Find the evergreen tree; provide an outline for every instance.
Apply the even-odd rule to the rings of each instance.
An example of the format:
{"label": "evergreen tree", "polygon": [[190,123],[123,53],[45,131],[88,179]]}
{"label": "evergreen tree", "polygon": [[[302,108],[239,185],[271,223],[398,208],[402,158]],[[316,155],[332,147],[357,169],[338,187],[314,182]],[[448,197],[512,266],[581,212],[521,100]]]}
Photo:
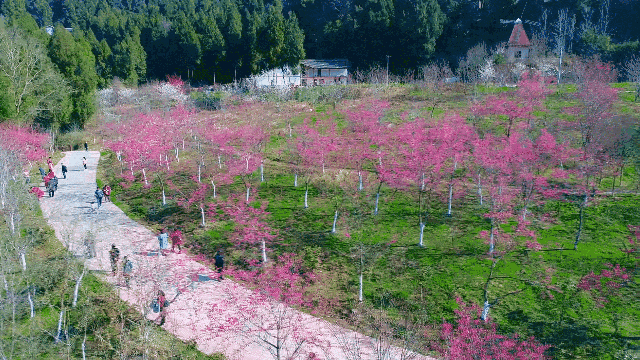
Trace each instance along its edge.
{"label": "evergreen tree", "polygon": [[281,66],[283,62],[281,55],[284,49],[285,43],[285,20],[282,14],[282,4],[281,0],[275,0],[273,4],[269,5],[257,36],[257,50],[261,53],[261,57],[265,61],[258,65],[260,70],[268,69]]}
{"label": "evergreen tree", "polygon": [[197,14],[196,30],[200,36],[200,40],[202,53],[201,61],[195,75],[199,79],[203,79],[209,82],[213,82],[217,73],[219,73],[221,61],[225,58],[225,40],[218,26],[215,18],[212,13],[207,14],[203,11]]}
{"label": "evergreen tree", "polygon": [[298,65],[299,61],[305,58],[305,51],[304,46],[305,36],[303,32],[299,27],[298,20],[295,14],[291,12],[285,23],[284,42],[283,50],[281,56],[283,65],[284,64],[294,67]]}
{"label": "evergreen tree", "polygon": [[74,124],[81,126],[92,116],[95,111],[95,92],[98,82],[98,77],[96,73],[96,69],[95,58],[91,50],[91,46],[87,40],[83,38],[81,30],[74,30],[75,37],[60,25],[55,28],[49,47],[49,55],[60,71],[70,83],[74,90],[72,95],[73,111],[71,115],[71,119]]}
{"label": "evergreen tree", "polygon": [[126,84],[133,85],[137,85],[139,81],[145,77],[147,72],[146,61],[146,53],[140,42],[140,31],[136,28],[132,36],[126,35],[124,40],[115,45],[113,49],[114,75],[123,79]]}

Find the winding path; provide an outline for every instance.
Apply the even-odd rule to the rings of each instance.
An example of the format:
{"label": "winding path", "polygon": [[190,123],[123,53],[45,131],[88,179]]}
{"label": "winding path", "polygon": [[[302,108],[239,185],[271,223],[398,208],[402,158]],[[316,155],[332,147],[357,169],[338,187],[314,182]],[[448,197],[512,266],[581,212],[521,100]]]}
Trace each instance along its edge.
{"label": "winding path", "polygon": [[[249,327],[245,322],[240,327],[228,325],[231,319],[246,319],[246,310],[241,313],[240,307],[230,306],[230,295],[238,303],[249,303],[253,293],[229,280],[216,281],[212,271],[188,255],[171,253],[163,257],[158,254],[158,241],[152,232],[129,218],[116,206],[106,201],[99,210],[95,207],[96,171],[100,154],[96,151],[76,151],[65,153],[65,158],[53,168],[57,174],[61,174],[61,162],[65,163],[69,170],[66,179],[60,178],[58,190],[53,198],[43,197],[40,202],[43,214],[54,229],[59,240],[73,253],[80,258],[84,258],[88,270],[104,274],[101,278],[117,287],[120,297],[142,313],[150,320],[156,320],[159,315],[150,311],[149,303],[158,289],[162,289],[170,300],[176,298],[167,309],[167,317],[163,328],[185,341],[195,341],[198,349],[208,354],[224,353],[228,359],[265,360],[274,358],[274,348],[266,343],[265,334],[255,330],[271,320],[265,320],[273,317],[274,307],[255,309],[251,319],[262,319],[262,323],[255,322]],[[286,312],[288,317],[294,321],[295,333],[303,333],[314,338],[313,345],[308,342],[295,359],[373,359],[372,340],[309,315],[277,304],[279,314]],[[110,264],[108,251],[114,242],[121,251],[121,258],[126,255],[133,261],[134,269],[130,288],[123,287],[123,278],[110,275]],[[387,359],[433,359],[391,347]],[[89,243],[93,243],[96,257],[89,257]],[[84,171],[81,157],[87,157],[88,168]],[[282,348],[285,355],[294,349]],[[318,357],[309,357],[310,352]]]}

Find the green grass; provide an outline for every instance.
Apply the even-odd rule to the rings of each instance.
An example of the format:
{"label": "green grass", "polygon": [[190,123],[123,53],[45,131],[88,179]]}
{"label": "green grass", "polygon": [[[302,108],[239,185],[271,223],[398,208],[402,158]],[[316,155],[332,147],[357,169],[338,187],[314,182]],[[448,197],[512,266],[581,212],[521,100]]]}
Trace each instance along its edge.
{"label": "green grass", "polygon": [[[371,252],[372,260],[364,272],[364,300],[372,306],[384,308],[394,315],[401,309],[408,309],[434,325],[454,318],[455,298],[459,296],[468,302],[481,303],[491,263],[487,258],[488,245],[477,235],[490,229],[490,223],[483,215],[487,210],[471,192],[453,202],[453,218],[445,217],[446,205],[442,189],[425,201],[426,222],[424,247],[417,246],[419,236],[417,191],[399,191],[382,187],[379,215],[373,216],[374,189],[346,193],[334,187],[328,179],[314,179],[309,190],[309,209],[303,209],[304,185],[302,177],[297,188],[293,186],[293,177],[276,156],[288,138],[273,135],[266,147],[266,183],[256,183],[260,200],[268,202],[269,224],[279,230],[280,243],[273,246],[272,257],[284,252],[293,252],[300,255],[311,270],[333,274],[321,285],[339,301],[340,311],[349,312],[357,302],[358,273],[353,248],[362,242]],[[504,334],[516,332],[522,336],[533,336],[555,346],[553,355],[558,358],[601,358],[602,354],[614,353],[638,344],[626,338],[640,336],[640,315],[636,297],[638,276],[603,308],[598,308],[588,294],[577,290],[576,285],[584,275],[602,270],[605,263],[620,264],[630,269],[637,268],[633,260],[621,251],[628,236],[627,225],[640,225],[639,195],[617,193],[615,197],[599,196],[591,200],[585,211],[584,232],[577,250],[572,250],[579,219],[579,208],[573,203],[551,200],[530,206],[534,219],[550,213],[553,221],[534,220],[532,226],[540,243],[550,251],[510,251],[502,244],[497,249],[508,251],[499,262],[489,287],[489,298],[506,297],[490,311]],[[210,221],[205,228],[198,227],[199,211],[179,208],[171,197],[166,210],[158,211],[159,187],[144,188],[139,182],[131,185],[114,187],[114,201],[128,214],[152,228],[160,222],[183,224],[191,250],[211,255],[219,248],[228,249],[230,262],[239,265],[258,252],[233,249],[228,237],[234,225],[224,221]],[[571,94],[576,90],[574,85],[563,85],[545,101],[547,112],[535,114],[553,124],[566,107],[578,105]],[[120,184],[118,165],[112,155],[101,158],[100,175],[113,184]],[[413,108],[406,98],[397,98],[404,102],[392,108],[385,121],[399,122],[400,114]],[[622,189],[632,190],[637,181],[634,167],[625,167]],[[187,175],[178,173],[171,180],[186,192],[196,187]],[[317,106],[310,119],[335,115],[333,104]],[[238,182],[218,188],[219,196],[242,192],[242,185]],[[419,102],[432,95],[425,90],[405,88],[408,94]],[[336,234],[330,232],[336,205],[340,211]],[[494,119],[483,119],[476,126],[489,129],[497,126]],[[505,233],[513,234],[516,223],[512,221],[501,226]],[[558,290],[548,292],[543,284],[547,275]],[[600,189],[608,192],[612,179],[604,177]],[[486,88],[483,93],[500,92],[508,89]],[[338,118],[339,127],[346,126],[346,119]],[[505,296],[516,289],[521,290],[519,294]],[[448,101],[442,108],[452,107]]]}

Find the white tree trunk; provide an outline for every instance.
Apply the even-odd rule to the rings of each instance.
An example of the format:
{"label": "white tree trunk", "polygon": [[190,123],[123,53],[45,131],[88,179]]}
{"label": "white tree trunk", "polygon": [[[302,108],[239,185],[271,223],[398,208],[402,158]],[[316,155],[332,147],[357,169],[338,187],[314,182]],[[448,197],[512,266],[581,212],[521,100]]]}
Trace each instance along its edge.
{"label": "white tree trunk", "polygon": [[452,173],[451,177],[451,181],[449,185],[449,193],[448,206],[448,210],[447,215],[450,216],[451,216],[452,199],[453,185],[453,179],[455,172],[457,169],[457,162],[458,161],[454,162],[454,173]]}
{"label": "white tree trunk", "polygon": [[419,243],[418,245],[421,247],[425,246],[424,245],[423,243],[424,237],[424,231],[426,224],[422,222],[418,225],[420,226]]}
{"label": "white tree trunk", "polygon": [[448,206],[448,210],[447,215],[451,216],[452,199],[453,183],[449,184],[449,189]]}
{"label": "white tree trunk", "polygon": [[203,205],[200,206],[201,214],[201,223],[202,227],[205,227],[205,215]]}
{"label": "white tree trunk", "polygon": [[267,262],[266,249],[266,245],[265,240],[262,240],[262,257],[263,263],[265,263]]}
{"label": "white tree trunk", "polygon": [[26,271],[27,267],[26,263],[26,259],[24,251],[20,252],[20,260],[22,265],[23,271]]}
{"label": "white tree trunk", "polygon": [[168,172],[170,169],[170,164],[168,160],[168,155],[165,154],[165,160],[167,167]]}
{"label": "white tree trunk", "polygon": [[56,338],[55,339],[55,343],[61,342],[60,341],[61,334],[62,328],[62,322],[64,314],[64,310],[61,310],[60,312],[58,325]]}
{"label": "white tree trunk", "polygon": [[72,307],[76,308],[77,302],[78,294],[81,282],[83,277],[85,273],[85,268],[83,268],[83,270],[80,276],[76,281],[75,287],[74,290],[74,295],[72,303]]}
{"label": "white tree trunk", "polygon": [[261,182],[264,182],[264,165],[261,161],[260,170]]}
{"label": "white tree trunk", "polygon": [[221,155],[218,155],[218,161],[219,169],[223,168],[222,167],[221,162]]}
{"label": "white tree trunk", "polygon": [[380,195],[379,190],[376,194],[375,207],[374,211],[374,215],[378,215],[379,205],[379,199]]}
{"label": "white tree trunk", "polygon": [[308,208],[308,185],[305,191],[304,206],[305,209]]}
{"label": "white tree trunk", "polygon": [[490,249],[489,254],[492,256],[495,248],[495,244],[494,241],[495,241],[494,234],[494,220],[495,219],[491,218],[491,222],[490,239]]}
{"label": "white tree trunk", "polygon": [[198,167],[198,183],[201,183],[201,165],[199,162]]}
{"label": "white tree trunk", "polygon": [[298,175],[296,172],[294,175],[294,187],[297,187],[298,185]]}
{"label": "white tree trunk", "polygon": [[216,187],[212,179],[211,182],[213,190],[213,197],[216,198]]}
{"label": "white tree trunk", "polygon": [[478,175],[478,193],[480,201],[480,205],[482,206],[483,204],[483,200],[482,187],[481,182],[480,175]]}
{"label": "white tree trunk", "polygon": [[362,175],[360,171],[358,172],[359,182],[358,190],[361,191],[363,190],[363,184]]}
{"label": "white tree trunk", "polygon": [[[15,227],[14,214],[12,211],[10,214],[10,224],[11,234],[15,234]],[[2,202],[4,203],[4,201]],[[4,204],[3,205],[4,208]]]}
{"label": "white tree trunk", "polygon": [[362,272],[360,272],[359,277],[359,295],[358,299],[360,303],[361,302],[363,301],[363,276]]}
{"label": "white tree trunk", "polygon": [[487,320],[488,322],[488,318],[490,307],[490,305],[488,301],[485,301],[483,306],[483,310],[481,315],[481,319],[486,322]]}
{"label": "white tree trunk", "polygon": [[249,166],[249,160],[247,156],[246,161],[246,170],[248,174]]}
{"label": "white tree trunk", "polygon": [[176,160],[179,164],[179,149],[177,146],[175,149],[175,154]]}
{"label": "white tree trunk", "polygon": [[86,360],[86,345],[85,347],[86,339],[86,333],[85,335],[81,346],[82,352],[82,359],[85,360]]}
{"label": "white tree trunk", "polygon": [[332,233],[336,233],[336,226],[338,215],[338,210],[335,210],[335,212],[333,224],[332,229]]}
{"label": "white tree trunk", "polygon": [[322,166],[322,171],[324,175],[325,173],[325,164],[323,161]]}
{"label": "white tree trunk", "polygon": [[145,183],[145,185],[148,185],[148,181],[147,180],[145,168],[142,169],[142,170]]}
{"label": "white tree trunk", "polygon": [[247,187],[246,192],[246,202],[249,202],[250,191],[250,187]]}
{"label": "white tree trunk", "polygon": [[164,185],[162,185],[162,204],[165,205],[166,205],[166,197]]}
{"label": "white tree trunk", "polygon": [[35,316],[34,305],[31,295],[30,289],[28,292],[28,300],[30,308],[30,318],[32,318]]}

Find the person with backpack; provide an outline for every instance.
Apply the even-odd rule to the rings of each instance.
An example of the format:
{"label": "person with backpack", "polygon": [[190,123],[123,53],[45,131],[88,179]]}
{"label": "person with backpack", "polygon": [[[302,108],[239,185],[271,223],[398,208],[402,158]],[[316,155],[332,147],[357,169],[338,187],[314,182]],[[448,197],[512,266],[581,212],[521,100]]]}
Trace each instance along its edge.
{"label": "person with backpack", "polygon": [[50,197],[53,197],[58,185],[58,178],[54,176],[48,181],[47,188],[48,192]]}
{"label": "person with backpack", "polygon": [[45,176],[46,178],[46,173],[44,169],[41,167],[39,167],[39,171],[42,177],[43,181],[44,181]]}
{"label": "person with backpack", "polygon": [[219,281],[223,279],[222,272],[224,268],[224,257],[222,253],[222,251],[218,251],[214,257],[215,261],[215,265],[217,272],[219,275],[218,279]]}
{"label": "person with backpack", "polygon": [[63,163],[62,162],[61,169],[63,174],[63,178],[66,179],[66,174],[68,171],[68,170],[65,164]]}
{"label": "person with backpack", "polygon": [[166,228],[163,228],[159,234],[157,236],[159,243],[159,255],[166,256],[165,252],[164,250],[168,249],[168,236]]}
{"label": "person with backpack", "polygon": [[133,269],[133,264],[128,258],[128,256],[124,256],[123,261],[123,268],[122,268],[124,280],[125,280],[126,287],[129,288],[130,286],[130,279]]}
{"label": "person with backpack", "polygon": [[120,250],[117,248],[115,244],[112,244],[111,249],[109,252],[110,259],[111,263],[112,275],[115,276],[117,272],[117,266],[119,259],[120,254]]}
{"label": "person with backpack", "polygon": [[53,172],[53,162],[51,157],[50,156],[47,160],[47,164],[50,172]]}
{"label": "person with backpack", "polygon": [[85,151],[88,151],[88,143],[86,142],[84,142],[84,145]]}
{"label": "person with backpack", "polygon": [[101,206],[102,200],[104,195],[102,190],[98,187],[97,187],[95,192],[94,194],[96,198],[97,206],[98,210]]}

